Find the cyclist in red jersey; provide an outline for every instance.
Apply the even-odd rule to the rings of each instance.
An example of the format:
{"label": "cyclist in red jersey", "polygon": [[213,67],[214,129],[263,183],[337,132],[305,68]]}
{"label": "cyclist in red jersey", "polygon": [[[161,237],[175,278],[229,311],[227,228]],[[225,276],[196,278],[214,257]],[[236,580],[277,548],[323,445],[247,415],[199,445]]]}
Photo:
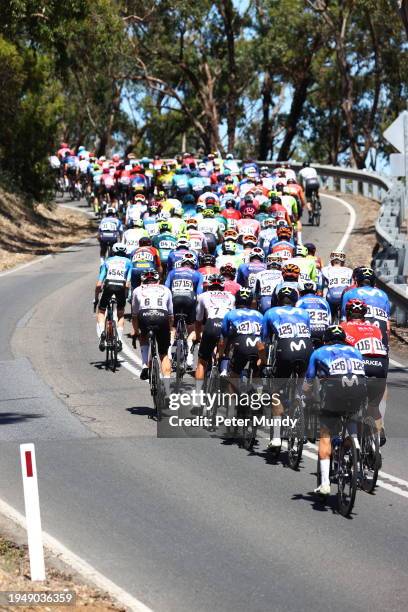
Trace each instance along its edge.
{"label": "cyclist in red jersey", "polygon": [[241,285],[235,280],[237,269],[231,264],[228,263],[220,267],[220,273],[224,278],[224,291],[228,292],[235,296],[241,287]]}
{"label": "cyclist in red jersey", "polygon": [[367,311],[367,306],[362,300],[356,299],[351,299],[346,304],[346,321],[342,322],[341,327],[345,330],[347,343],[359,350],[363,357],[366,376],[368,377],[368,405],[369,415],[375,419],[377,428],[380,438],[380,444],[385,444],[385,436],[381,437],[380,435],[383,426],[381,413],[379,409],[380,403],[384,396],[386,389],[386,381],[389,361],[387,348],[384,344],[382,338],[382,333],[379,327],[372,323],[368,322],[365,318]]}

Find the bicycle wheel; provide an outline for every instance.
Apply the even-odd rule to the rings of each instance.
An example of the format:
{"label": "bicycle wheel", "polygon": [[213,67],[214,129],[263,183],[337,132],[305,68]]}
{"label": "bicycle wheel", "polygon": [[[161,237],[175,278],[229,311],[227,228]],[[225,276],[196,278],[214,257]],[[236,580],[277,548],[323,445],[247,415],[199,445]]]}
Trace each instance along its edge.
{"label": "bicycle wheel", "polygon": [[[219,388],[220,374],[217,366],[213,365],[210,371],[205,388],[205,392],[207,396],[211,396],[215,395]],[[218,409],[217,402],[214,402],[210,408],[210,411],[206,410],[205,416],[208,417],[211,424],[209,428],[208,427],[209,431],[216,431],[216,420]]]}
{"label": "bicycle wheel", "polygon": [[360,476],[361,480],[360,483],[361,489],[368,493],[372,493],[374,490],[376,485],[380,463],[380,457],[379,442],[374,419],[371,417],[365,417],[362,424],[362,430],[360,440]]}
{"label": "bicycle wheel", "polygon": [[117,367],[118,347],[118,335],[117,331],[116,322],[112,320],[112,338],[111,355],[112,371],[115,372]]}
{"label": "bicycle wheel", "polygon": [[288,459],[289,466],[294,470],[298,469],[302,456],[304,441],[305,428],[304,411],[299,399],[297,398],[293,407],[290,411],[290,418],[294,421],[296,421],[294,427],[289,428],[287,437]]}
{"label": "bicycle wheel", "polygon": [[354,506],[357,488],[358,465],[357,456],[357,452],[354,440],[352,436],[347,436],[342,442],[339,451],[338,473],[337,476],[338,492],[337,496],[338,504],[338,508],[341,515],[345,517],[349,516]]}
{"label": "bicycle wheel", "polygon": [[153,399],[154,406],[156,413],[157,421],[161,420],[161,416],[162,408],[160,402],[160,382],[160,365],[157,356],[154,356],[152,359],[151,369],[150,388]]}
{"label": "bicycle wheel", "polygon": [[242,430],[242,434],[241,445],[246,451],[251,451],[256,441],[257,427],[253,421],[253,413],[251,410],[250,413],[246,412],[243,416],[244,420],[244,424]]}
{"label": "bicycle wheel", "polygon": [[176,342],[176,390],[178,391],[182,381],[185,369],[184,341],[179,337]]}
{"label": "bicycle wheel", "polygon": [[314,223],[318,228],[320,225],[321,213],[317,211],[317,212],[314,213]]}
{"label": "bicycle wheel", "polygon": [[107,370],[110,369],[112,361],[112,349],[113,321],[108,319],[107,320],[105,326],[105,347],[106,352],[105,367]]}

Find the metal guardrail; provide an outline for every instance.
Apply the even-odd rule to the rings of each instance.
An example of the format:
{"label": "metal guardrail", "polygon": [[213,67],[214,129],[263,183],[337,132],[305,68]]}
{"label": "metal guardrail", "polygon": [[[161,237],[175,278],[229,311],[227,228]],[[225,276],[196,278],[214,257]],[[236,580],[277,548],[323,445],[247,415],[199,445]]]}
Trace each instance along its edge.
{"label": "metal guardrail", "polygon": [[[393,307],[393,314],[396,319],[397,325],[408,325],[408,286],[406,282],[408,274],[408,237],[406,233],[401,231],[404,223],[407,205],[403,186],[400,182],[370,171],[313,164],[326,188],[347,194],[362,195],[378,201],[381,205],[379,215],[375,227],[378,244],[378,248],[374,256],[372,265],[375,269],[378,281],[378,286],[387,292]],[[257,162],[271,168],[278,166],[285,162]],[[302,168],[300,163],[290,162],[291,167],[295,170]]]}

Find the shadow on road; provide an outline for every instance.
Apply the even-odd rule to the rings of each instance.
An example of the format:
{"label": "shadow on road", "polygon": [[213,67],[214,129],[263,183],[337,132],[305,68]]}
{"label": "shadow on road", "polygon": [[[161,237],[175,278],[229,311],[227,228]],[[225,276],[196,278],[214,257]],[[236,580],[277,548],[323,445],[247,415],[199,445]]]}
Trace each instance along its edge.
{"label": "shadow on road", "polygon": [[154,408],[149,407],[145,406],[140,406],[142,407],[136,407],[126,408],[126,411],[133,415],[142,416],[147,416],[151,418],[157,417],[156,416],[156,412]]}
{"label": "shadow on road", "polygon": [[0,425],[7,425],[19,422],[27,421],[27,420],[39,418],[43,418],[44,415],[35,413],[31,413],[9,412],[0,412]]}

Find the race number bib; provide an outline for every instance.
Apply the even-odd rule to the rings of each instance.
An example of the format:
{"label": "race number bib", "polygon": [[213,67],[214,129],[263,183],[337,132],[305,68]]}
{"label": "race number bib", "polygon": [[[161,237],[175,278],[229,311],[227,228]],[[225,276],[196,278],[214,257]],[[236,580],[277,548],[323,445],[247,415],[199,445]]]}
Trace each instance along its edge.
{"label": "race number bib", "polygon": [[115,222],[111,221],[105,221],[101,223],[100,228],[99,228],[101,232],[116,232],[117,230],[117,225]]}
{"label": "race number bib", "polygon": [[172,291],[175,293],[189,293],[193,291],[193,284],[191,280],[187,279],[175,279],[172,284]]}
{"label": "race number bib", "polygon": [[237,329],[237,333],[243,335],[251,335],[260,336],[261,332],[261,324],[255,321],[251,321],[247,320],[240,323],[239,324],[236,329]]}
{"label": "race number bib", "polygon": [[117,281],[115,282],[121,281],[125,282],[126,278],[126,261],[115,261],[113,264],[109,265],[106,278],[107,281]]}
{"label": "race number bib", "polygon": [[360,375],[364,375],[364,364],[360,360],[351,358],[339,358],[330,363],[330,374],[335,375],[347,374],[348,373]]}
{"label": "race number bib", "polygon": [[315,329],[322,328],[326,328],[329,324],[329,314],[325,311],[321,309],[310,309],[308,311],[312,328]]}
{"label": "race number bib", "polygon": [[355,344],[355,348],[359,350],[362,354],[379,355],[387,355],[387,351],[383,343],[380,339],[374,337],[365,338],[361,339]]}

